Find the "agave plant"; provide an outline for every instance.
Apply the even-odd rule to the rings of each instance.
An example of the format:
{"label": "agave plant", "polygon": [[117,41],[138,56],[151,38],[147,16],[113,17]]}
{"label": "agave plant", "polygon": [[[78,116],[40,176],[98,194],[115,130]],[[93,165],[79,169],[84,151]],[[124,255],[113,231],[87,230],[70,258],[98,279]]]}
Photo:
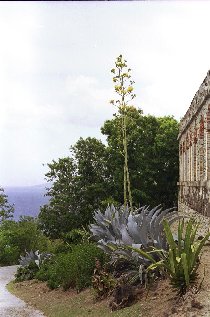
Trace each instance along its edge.
{"label": "agave plant", "polygon": [[20,256],[19,264],[22,266],[27,266],[32,262],[34,262],[39,268],[43,261],[51,257],[51,254],[47,253],[39,253],[39,250],[35,251],[30,250],[32,251],[28,252],[27,251],[25,256]]}
{"label": "agave plant", "polygon": [[176,244],[174,240],[171,229],[167,221],[168,220],[163,220],[163,224],[166,237],[169,247],[169,251],[159,250],[160,258],[162,259],[158,262],[152,261],[153,263],[148,267],[148,271],[158,267],[164,269],[167,273],[170,279],[172,286],[176,288],[181,295],[185,293],[190,284],[194,282],[197,276],[197,271],[199,263],[200,254],[203,247],[205,243],[210,237],[210,231],[205,235],[201,241],[197,240],[196,237],[199,225],[194,219],[190,219],[186,224],[184,220],[179,221],[178,230],[178,240]]}
{"label": "agave plant", "polygon": [[[133,212],[127,207],[116,208],[112,205],[107,208],[104,214],[99,211],[95,212],[94,218],[96,223],[90,226],[90,230],[97,241],[100,248],[102,248],[106,253],[111,254],[112,259],[122,257],[135,260],[138,264],[142,264],[148,266],[151,262],[148,257],[135,251],[140,249],[145,251],[149,251],[154,247],[158,249],[167,249],[167,242],[163,230],[163,218],[167,219],[170,224],[178,218],[179,218],[177,212],[172,208],[163,210],[160,205],[159,205],[152,209],[148,206],[141,207]],[[158,253],[156,255],[158,258]]]}
{"label": "agave plant", "polygon": [[17,271],[15,275],[15,280],[19,282],[21,281],[28,280],[35,278],[37,272],[39,271],[40,267],[45,260],[51,257],[51,254],[45,253],[39,253],[39,250],[35,251],[34,253],[34,251],[26,252],[25,256],[20,256],[20,260],[19,261],[20,266],[17,269]]}

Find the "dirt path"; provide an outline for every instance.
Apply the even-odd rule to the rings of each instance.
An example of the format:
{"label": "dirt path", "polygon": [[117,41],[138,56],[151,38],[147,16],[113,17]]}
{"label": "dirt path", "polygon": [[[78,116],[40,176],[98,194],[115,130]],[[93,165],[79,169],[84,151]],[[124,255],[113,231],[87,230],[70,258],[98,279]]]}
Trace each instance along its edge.
{"label": "dirt path", "polygon": [[15,272],[16,272],[17,266],[10,266],[8,267],[0,267],[0,317],[43,317],[44,315],[40,312],[27,305],[26,303],[15,296],[9,293],[7,289],[6,288],[6,284],[13,280]]}

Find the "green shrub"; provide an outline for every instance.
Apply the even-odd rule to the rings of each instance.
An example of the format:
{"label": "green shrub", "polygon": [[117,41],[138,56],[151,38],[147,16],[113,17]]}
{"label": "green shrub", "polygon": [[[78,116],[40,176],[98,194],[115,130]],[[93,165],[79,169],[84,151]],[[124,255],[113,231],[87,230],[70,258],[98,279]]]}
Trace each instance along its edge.
{"label": "green shrub", "polygon": [[31,217],[23,217],[17,222],[10,220],[4,221],[0,226],[0,265],[10,265],[17,264],[20,256],[25,254],[25,251],[35,250],[39,250],[40,252],[47,251],[51,244],[52,244],[48,238],[44,236],[42,232],[38,229],[36,220]]}
{"label": "green shrub", "polygon": [[75,247],[72,252],[74,267],[75,271],[74,272],[74,277],[77,290],[81,290],[84,287],[90,286],[91,284],[91,280],[93,273],[95,265],[95,262],[96,258],[100,260],[103,264],[104,263],[105,257],[103,251],[98,248],[95,244],[89,244],[91,245],[85,244],[87,245],[80,245],[79,247]]}
{"label": "green shrub", "polygon": [[97,247],[96,244],[90,243],[85,244],[77,245],[72,247],[72,251],[65,254],[60,254],[55,256],[50,264],[46,264],[46,266],[42,267],[38,275],[38,278],[46,278],[48,286],[53,289],[61,286],[65,291],[69,288],[76,288],[78,292],[83,288],[87,287],[91,285],[91,280],[94,270],[96,257],[103,264],[105,260],[105,256],[104,252]]}
{"label": "green shrub", "polygon": [[38,250],[37,251],[33,252],[35,251],[26,252],[24,256],[20,256],[19,262],[20,264],[15,275],[15,280],[18,282],[26,280],[34,279],[39,271],[42,265],[51,259],[52,255],[47,253],[41,253],[40,254]]}
{"label": "green shrub", "polygon": [[64,241],[69,244],[79,244],[87,242],[90,240],[90,234],[87,230],[83,229],[74,229],[69,232],[64,234],[63,237]]}
{"label": "green shrub", "polygon": [[38,272],[37,272],[35,277],[39,280],[42,281],[47,281],[50,277],[50,269],[54,262],[53,257],[53,255],[51,258],[46,260],[42,263]]}
{"label": "green shrub", "polygon": [[18,267],[17,272],[15,275],[15,281],[18,282],[24,281],[26,280],[30,280],[35,278],[37,271],[38,273],[39,268],[37,264],[35,262],[31,261],[27,266],[22,266]]}
{"label": "green shrub", "polygon": [[66,253],[70,251],[71,251],[71,246],[67,243],[60,239],[58,239],[52,240],[48,239],[48,243],[47,246],[46,251],[52,254]]}
{"label": "green shrub", "polygon": [[39,279],[41,274],[41,278],[47,280],[47,284],[49,288],[54,289],[61,287],[62,287],[67,290],[66,283],[67,277],[71,275],[71,253],[67,253],[67,254],[62,253],[55,256],[53,262],[48,267],[47,265],[42,268],[41,267],[40,274],[37,276]]}
{"label": "green shrub", "polygon": [[17,264],[17,260],[19,257],[20,252],[18,247],[13,245],[8,245],[4,238],[1,240],[0,241],[0,264],[1,266],[12,265]]}

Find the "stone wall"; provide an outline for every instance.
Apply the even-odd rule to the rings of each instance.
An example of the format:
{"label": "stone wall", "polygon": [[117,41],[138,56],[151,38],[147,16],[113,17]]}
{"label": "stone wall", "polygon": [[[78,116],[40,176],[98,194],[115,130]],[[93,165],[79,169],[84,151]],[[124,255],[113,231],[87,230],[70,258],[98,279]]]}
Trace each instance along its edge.
{"label": "stone wall", "polygon": [[[198,236],[204,236],[208,233],[210,226],[210,217],[206,217],[192,209],[184,204],[180,203],[179,206],[179,214],[181,217],[188,218],[188,217],[191,218],[195,219],[197,222],[201,224],[198,228],[197,235]],[[176,229],[177,231],[177,224],[174,224],[174,225]]]}
{"label": "stone wall", "polygon": [[185,205],[193,210],[198,212],[205,216],[210,216],[210,70],[207,75],[196,94],[186,114],[180,123],[179,140],[179,193],[179,204]]}

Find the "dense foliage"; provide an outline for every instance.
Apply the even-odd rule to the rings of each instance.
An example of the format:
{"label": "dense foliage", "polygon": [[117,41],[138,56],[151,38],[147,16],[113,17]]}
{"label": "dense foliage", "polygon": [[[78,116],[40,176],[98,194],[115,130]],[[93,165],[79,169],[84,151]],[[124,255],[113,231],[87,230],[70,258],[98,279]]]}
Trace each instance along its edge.
{"label": "dense foliage", "polygon": [[17,282],[21,282],[26,280],[30,280],[35,278],[36,274],[39,270],[39,268],[37,264],[35,262],[31,261],[28,265],[24,266],[21,266],[17,268],[17,271],[15,275],[15,281]]}
{"label": "dense foliage", "polygon": [[46,238],[43,234],[38,228],[36,220],[30,217],[23,217],[17,222],[10,220],[4,221],[0,226],[0,265],[8,265],[17,264],[19,259],[20,255],[24,255],[26,251],[35,250],[39,249],[40,251],[44,251],[48,250],[51,244],[48,238]]}
{"label": "dense foliage", "polygon": [[[120,206],[124,202],[123,187],[123,178],[124,180],[123,168],[124,160],[122,150],[122,141],[120,121],[121,121],[121,114],[120,113],[111,120],[106,121],[102,128],[102,132],[107,138],[107,145],[94,138],[80,139],[71,149],[71,156],[54,161],[48,165],[49,169],[46,177],[51,187],[48,190],[47,194],[50,198],[49,204],[42,207],[39,217],[40,225],[41,229],[48,235],[53,238],[63,238],[64,235],[73,229],[87,227],[93,220],[94,211],[98,209],[105,209],[108,203],[113,203]],[[128,151],[131,187],[134,207],[145,204],[153,207],[159,204],[166,208],[176,205],[177,197],[178,165],[178,143],[177,139],[178,131],[178,122],[172,117],[157,118],[153,116],[144,116],[141,110],[138,110],[133,107],[126,107]]]}
{"label": "dense foliage", "polygon": [[[178,143],[177,139],[178,133],[178,122],[172,117],[166,117],[158,118],[150,115],[146,116],[142,115],[142,111],[130,106],[127,110],[127,130],[129,165],[133,202],[134,206],[145,205],[155,206],[161,204],[166,208],[176,205],[177,201],[178,162]],[[122,142],[120,125],[121,115],[116,115],[114,119],[106,121],[102,129],[102,133],[107,136],[108,145],[107,150],[109,153],[108,164],[112,178],[112,196],[114,200],[123,203],[123,157],[121,152]]]}
{"label": "dense foliage", "polygon": [[39,216],[40,226],[46,234],[53,238],[62,237],[66,233],[76,228],[80,228],[87,225],[92,217],[92,211],[103,205],[110,192],[107,181],[109,176],[107,170],[106,163],[106,146],[101,142],[94,138],[89,138],[85,139],[80,138],[76,144],[71,149],[72,156],[54,161],[50,164],[48,164],[49,170],[46,176],[51,185],[47,194],[50,198],[49,204],[42,207]]}
{"label": "dense foliage", "polygon": [[62,287],[65,291],[69,288],[76,288],[78,292],[82,289],[91,285],[91,281],[95,266],[95,262],[96,258],[102,263],[104,263],[105,255],[95,244],[91,243],[85,243],[83,244],[72,246],[72,250],[66,253],[61,253],[57,255],[48,262],[42,266],[40,270],[37,275],[39,279],[47,281],[48,286],[53,289],[55,288]]}

